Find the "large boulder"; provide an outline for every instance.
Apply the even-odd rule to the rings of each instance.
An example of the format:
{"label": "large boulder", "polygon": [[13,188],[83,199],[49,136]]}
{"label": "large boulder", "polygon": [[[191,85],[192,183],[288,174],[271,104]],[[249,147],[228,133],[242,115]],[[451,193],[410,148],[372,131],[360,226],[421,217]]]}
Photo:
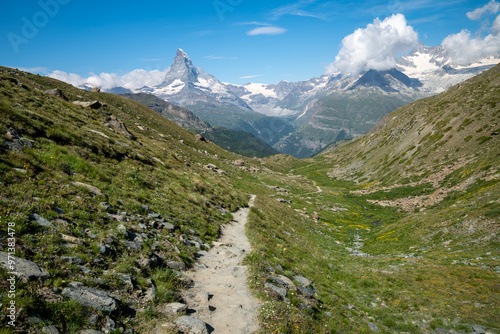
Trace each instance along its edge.
{"label": "large boulder", "polygon": [[[50,274],[44,269],[39,267],[36,263],[11,255],[5,252],[0,252],[0,265],[5,268],[9,272],[13,272],[15,276],[19,278],[24,281],[27,281],[33,279],[37,279],[41,281],[44,281],[50,277]],[[11,263],[8,262],[11,261]]]}
{"label": "large boulder", "polygon": [[69,287],[64,289],[62,293],[65,296],[85,306],[87,306],[97,310],[101,310],[107,312],[111,312],[115,311],[118,307],[118,301],[114,298],[103,291],[93,288],[85,286],[78,282],[72,282]]}

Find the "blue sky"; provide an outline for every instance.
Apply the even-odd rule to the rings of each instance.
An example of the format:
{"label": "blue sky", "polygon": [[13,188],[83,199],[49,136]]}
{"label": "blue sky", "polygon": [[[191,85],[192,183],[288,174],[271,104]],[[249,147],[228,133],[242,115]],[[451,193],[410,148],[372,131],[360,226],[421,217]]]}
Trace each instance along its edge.
{"label": "blue sky", "polygon": [[424,44],[431,46],[438,45],[450,34],[457,34],[463,29],[470,30],[472,38],[487,35],[495,13],[486,13],[481,20],[472,20],[465,14],[490,3],[488,1],[435,0],[337,1],[307,0],[298,1],[222,0],[104,1],[52,0],[26,1],[3,1],[0,16],[0,65],[35,70],[43,74],[58,70],[83,76],[105,72],[121,75],[136,69],[165,70],[171,63],[177,49],[182,48],[191,58],[193,63],[222,81],[240,84],[247,82],[277,83],[281,80],[295,81],[308,79],[323,74],[339,52],[344,37],[374,22],[375,17],[382,20],[396,13],[402,14]]}

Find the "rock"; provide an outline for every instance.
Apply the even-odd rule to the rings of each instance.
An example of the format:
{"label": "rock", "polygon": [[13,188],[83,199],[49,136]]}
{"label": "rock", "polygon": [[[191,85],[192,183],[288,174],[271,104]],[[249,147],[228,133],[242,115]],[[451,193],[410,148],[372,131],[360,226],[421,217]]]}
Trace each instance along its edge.
{"label": "rock", "polygon": [[216,171],[218,170],[218,167],[216,165],[212,164],[208,164],[204,166],[204,168],[209,170]]}
{"label": "rock", "polygon": [[[45,269],[41,268],[33,262],[11,255],[5,252],[0,252],[0,265],[5,268],[9,272],[14,272],[15,276],[19,278],[24,281],[27,281],[32,279],[36,279],[41,281],[45,281],[46,279],[50,278],[50,274]],[[13,261],[13,263],[9,263],[9,261]]]}
{"label": "rock", "polygon": [[171,262],[167,262],[167,265],[170,269],[180,271],[184,271],[186,270],[186,266],[183,262],[175,261],[169,261]]}
{"label": "rock", "polygon": [[280,203],[290,204],[293,202],[290,200],[286,200],[282,198],[278,198],[277,201],[282,202]]}
{"label": "rock", "polygon": [[61,259],[61,261],[68,263],[80,265],[84,265],[87,261],[78,257],[62,256]]}
{"label": "rock", "polygon": [[62,292],[63,295],[85,306],[87,306],[97,310],[101,310],[105,312],[111,312],[115,311],[118,307],[118,301],[114,298],[109,295],[105,292],[97,289],[85,286],[78,282],[72,282],[69,287],[64,289]]}
{"label": "rock", "polygon": [[310,288],[303,287],[299,286],[297,289],[302,295],[306,297],[311,298],[313,297],[315,292],[314,289]]}
{"label": "rock", "polygon": [[175,323],[183,332],[191,334],[208,334],[209,332],[207,328],[206,323],[197,318],[189,316],[183,316],[175,320]]}
{"label": "rock", "polygon": [[64,210],[60,208],[56,207],[52,207],[52,210],[57,213],[57,214],[62,215],[64,214]]}
{"label": "rock", "polygon": [[304,277],[299,275],[295,276],[294,275],[294,280],[302,287],[306,287],[313,283],[311,281]]}
{"label": "rock", "polygon": [[281,275],[277,277],[275,277],[271,276],[270,279],[277,285],[281,287],[287,289],[285,290],[290,290],[294,291],[297,289],[296,288],[293,282],[288,278],[285,276]]}
{"label": "rock", "polygon": [[319,220],[320,218],[318,214],[313,214],[312,217],[314,220]]}
{"label": "rock", "polygon": [[91,193],[97,196],[103,196],[103,195],[102,191],[98,188],[91,185],[80,182],[71,182],[72,185],[78,187],[84,188],[85,189]]}
{"label": "rock", "polygon": [[475,334],[476,333],[481,334],[485,334],[486,332],[482,327],[475,325],[471,325],[471,327]]}
{"label": "rock", "polygon": [[114,116],[112,115],[108,121],[110,125],[126,137],[132,140],[135,140],[136,138],[135,136],[130,133],[123,122]]}
{"label": "rock", "polygon": [[94,272],[90,269],[82,265],[78,265],[78,266],[84,275],[85,274],[94,274]]}
{"label": "rock", "polygon": [[234,165],[239,166],[243,166],[245,165],[245,161],[243,160],[235,160],[234,163]]}
{"label": "rock", "polygon": [[196,134],[195,137],[198,141],[205,142],[207,142],[206,138],[205,138],[201,135],[200,134]]}
{"label": "rock", "polygon": [[91,329],[83,329],[85,330],[81,330],[77,333],[82,334],[104,334],[103,332]]}
{"label": "rock", "polygon": [[51,325],[49,326],[43,327],[41,331],[42,333],[51,334],[58,334],[60,333],[58,329],[55,326]]}
{"label": "rock", "polygon": [[46,90],[45,89],[44,93],[50,96],[54,96],[62,99],[66,101],[68,101],[68,99],[66,98],[61,90],[57,88],[52,89]]}
{"label": "rock", "polygon": [[114,331],[116,327],[116,325],[115,321],[108,316],[106,316],[105,319],[104,325],[102,329],[103,329],[104,333],[109,333]]}
{"label": "rock", "polygon": [[284,299],[286,296],[287,292],[285,288],[278,287],[270,283],[265,283],[265,288],[269,289],[275,292]]}
{"label": "rock", "polygon": [[35,213],[31,213],[29,217],[31,221],[33,221],[40,226],[49,228],[53,229],[57,229],[58,228],[46,219]]}
{"label": "rock", "polygon": [[187,309],[187,305],[182,303],[178,303],[176,302],[174,303],[167,304],[162,308],[161,312],[167,314],[176,314],[185,312]]}
{"label": "rock", "polygon": [[37,315],[31,315],[26,318],[26,323],[30,325],[35,325],[40,324],[47,321],[48,320],[44,318]]}
{"label": "rock", "polygon": [[103,106],[101,102],[97,101],[83,102],[85,101],[73,101],[72,104],[84,107],[85,108],[98,109],[102,107]]}
{"label": "rock", "polygon": [[134,242],[136,241],[131,241],[121,240],[121,243],[127,247],[128,249],[133,250],[141,250],[142,246],[142,243]]}
{"label": "rock", "polygon": [[175,230],[175,226],[173,224],[169,223],[161,223],[160,225],[159,223],[159,228],[163,228],[169,230],[167,231],[171,232]]}
{"label": "rock", "polygon": [[110,246],[106,245],[99,245],[99,253],[106,256],[108,255],[112,255],[114,252],[114,251]]}
{"label": "rock", "polygon": [[148,301],[153,301],[155,299],[156,295],[156,289],[154,285],[152,285],[147,291],[145,295],[145,300]]}
{"label": "rock", "polygon": [[93,87],[91,90],[91,92],[99,93],[101,91],[100,88],[96,87]]}
{"label": "rock", "polygon": [[95,314],[95,313],[91,315],[87,320],[87,324],[91,326],[93,326],[98,322],[99,318],[98,314]]}
{"label": "rock", "polygon": [[68,243],[73,243],[79,245],[83,245],[84,243],[82,239],[67,235],[63,234],[59,234],[63,241],[70,242]]}
{"label": "rock", "polygon": [[372,330],[372,331],[377,332],[379,333],[380,331],[376,324],[372,322],[370,322],[369,325]]}

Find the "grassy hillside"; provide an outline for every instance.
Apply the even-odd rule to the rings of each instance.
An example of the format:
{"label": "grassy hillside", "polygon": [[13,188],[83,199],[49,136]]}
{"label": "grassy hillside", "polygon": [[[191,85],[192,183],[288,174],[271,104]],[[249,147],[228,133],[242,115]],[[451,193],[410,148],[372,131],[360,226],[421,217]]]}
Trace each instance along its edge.
{"label": "grassy hillside", "polygon": [[290,154],[298,158],[307,158],[316,154],[332,142],[348,138],[349,139],[359,136],[369,131],[388,113],[414,99],[397,94],[384,92],[378,88],[361,88],[355,91],[331,94],[319,98],[314,104],[310,103],[306,114],[295,121],[294,125],[298,129],[273,146],[284,154]]}

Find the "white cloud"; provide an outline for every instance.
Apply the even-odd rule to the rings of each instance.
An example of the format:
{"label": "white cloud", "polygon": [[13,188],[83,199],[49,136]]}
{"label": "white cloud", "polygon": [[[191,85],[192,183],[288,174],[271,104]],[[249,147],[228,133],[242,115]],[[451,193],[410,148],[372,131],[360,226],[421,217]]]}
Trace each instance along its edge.
{"label": "white cloud", "polygon": [[372,69],[377,70],[387,70],[395,67],[395,57],[412,49],[418,42],[418,35],[411,26],[408,25],[405,16],[401,14],[396,14],[383,20],[375,19],[373,23],[362,29],[360,28],[350,35],[346,36],[342,42],[342,47],[334,62],[327,67],[327,73],[332,73],[357,74],[363,71]]}
{"label": "white cloud", "polygon": [[137,69],[123,75],[119,75],[115,73],[102,73],[98,75],[92,74],[88,77],[81,77],[80,75],[72,73],[68,73],[58,70],[51,72],[48,76],[68,83],[78,87],[79,86],[85,85],[98,87],[102,89],[109,89],[120,86],[132,90],[140,88],[144,86],[155,86],[163,82],[165,76],[168,70],[160,71],[158,70],[148,71],[141,69]]}
{"label": "white cloud", "polygon": [[499,12],[500,8],[500,3],[498,3],[494,0],[491,0],[489,3],[482,7],[476,9],[470,12],[466,13],[467,17],[472,20],[478,20],[485,14],[492,13],[490,14],[495,14]]}
{"label": "white cloud", "polygon": [[260,77],[264,75],[260,74],[258,75],[253,75],[238,77],[241,79],[250,79]]}
{"label": "white cloud", "polygon": [[494,21],[492,27],[492,33],[482,38],[478,36],[474,38],[471,37],[471,32],[467,30],[463,30],[459,33],[450,35],[443,40],[442,45],[448,53],[451,58],[452,65],[467,65],[484,58],[495,57],[500,57],[500,14]]}
{"label": "white cloud", "polygon": [[26,68],[22,67],[17,69],[19,69],[19,70],[31,73],[44,74],[46,74],[50,72],[49,68],[45,67],[34,67]]}
{"label": "white cloud", "polygon": [[249,36],[264,35],[278,35],[287,32],[287,29],[275,26],[268,26],[264,27],[261,27],[255,28],[247,32],[248,37]]}

